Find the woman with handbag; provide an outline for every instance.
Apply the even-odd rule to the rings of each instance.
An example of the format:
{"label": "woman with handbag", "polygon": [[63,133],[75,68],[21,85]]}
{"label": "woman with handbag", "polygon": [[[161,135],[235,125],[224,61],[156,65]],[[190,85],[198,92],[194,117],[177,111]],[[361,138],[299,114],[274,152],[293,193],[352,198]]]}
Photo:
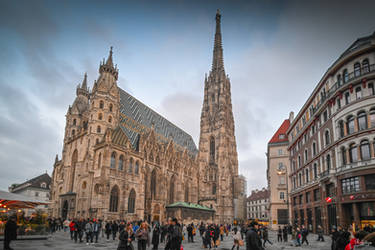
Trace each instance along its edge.
{"label": "woman with handbag", "polygon": [[236,247],[237,247],[237,250],[239,250],[240,244],[240,242],[241,240],[243,244],[243,242],[241,238],[241,234],[238,230],[237,227],[234,227],[232,233],[232,235],[234,243],[232,247],[232,250]]}

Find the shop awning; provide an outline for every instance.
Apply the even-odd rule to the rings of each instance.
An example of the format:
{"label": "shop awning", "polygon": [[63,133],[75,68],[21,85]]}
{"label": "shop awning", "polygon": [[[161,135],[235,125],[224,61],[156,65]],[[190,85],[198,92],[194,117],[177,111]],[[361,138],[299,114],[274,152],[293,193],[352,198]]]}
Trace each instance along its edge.
{"label": "shop awning", "polygon": [[35,199],[30,197],[19,194],[12,193],[0,190],[0,209],[9,209],[30,208],[34,208],[39,205],[48,205],[49,203],[50,202]]}

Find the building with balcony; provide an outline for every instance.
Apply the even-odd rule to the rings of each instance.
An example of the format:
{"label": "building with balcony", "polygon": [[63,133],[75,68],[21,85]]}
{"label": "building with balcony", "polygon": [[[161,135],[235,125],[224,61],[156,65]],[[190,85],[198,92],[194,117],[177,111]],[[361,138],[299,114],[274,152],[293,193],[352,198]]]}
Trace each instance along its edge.
{"label": "building with balcony", "polygon": [[251,195],[247,198],[247,219],[257,219],[261,221],[269,221],[269,190],[265,188],[264,188],[260,190],[256,189],[251,191]]}
{"label": "building with balcony", "polygon": [[267,178],[269,193],[269,219],[271,228],[275,230],[280,226],[287,224],[289,224],[288,195],[288,188],[290,184],[287,177],[289,168],[288,139],[286,132],[289,127],[290,122],[293,118],[293,112],[291,112],[289,119],[284,120],[280,127],[269,141],[267,151]]}
{"label": "building with balcony", "polygon": [[290,198],[293,224],[304,225],[315,231],[318,225],[323,226],[325,232],[329,232],[333,225],[347,226],[353,223],[360,227],[365,223],[375,219],[375,97],[374,93],[375,75],[375,33],[369,36],[357,39],[333,64],[325,73],[291,124],[287,132],[289,143],[290,167],[289,176],[291,185]]}

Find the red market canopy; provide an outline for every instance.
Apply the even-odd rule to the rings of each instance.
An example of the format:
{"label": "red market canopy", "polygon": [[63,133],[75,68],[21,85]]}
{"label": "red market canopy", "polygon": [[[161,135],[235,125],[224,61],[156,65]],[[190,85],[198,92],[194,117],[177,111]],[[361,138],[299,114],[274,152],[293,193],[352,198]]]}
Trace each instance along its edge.
{"label": "red market canopy", "polygon": [[48,205],[49,202],[45,201],[38,200],[30,197],[18,194],[8,192],[0,190],[0,209],[11,209],[30,208],[34,208],[39,205]]}

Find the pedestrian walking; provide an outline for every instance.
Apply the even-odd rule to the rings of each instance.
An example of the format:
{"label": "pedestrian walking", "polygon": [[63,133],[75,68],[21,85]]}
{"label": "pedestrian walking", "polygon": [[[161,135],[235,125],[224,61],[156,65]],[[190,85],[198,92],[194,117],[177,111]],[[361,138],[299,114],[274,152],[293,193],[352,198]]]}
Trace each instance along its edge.
{"label": "pedestrian walking", "polygon": [[12,250],[12,248],[10,246],[11,241],[17,239],[17,231],[18,227],[16,222],[16,218],[17,219],[15,215],[11,215],[13,216],[10,216],[5,225],[4,234],[4,250]]}
{"label": "pedestrian walking", "polygon": [[265,243],[267,242],[272,245],[272,243],[269,239],[268,236],[268,232],[267,227],[264,227],[262,233],[263,243],[263,247],[265,247]]}
{"label": "pedestrian walking", "polygon": [[176,218],[172,218],[174,219],[169,220],[169,224],[167,236],[167,241],[166,245],[165,250],[180,250],[182,239],[182,230],[181,226]]}
{"label": "pedestrian walking", "polygon": [[257,232],[258,228],[259,228],[258,223],[254,221],[249,224],[249,227],[246,233],[246,249],[249,250],[263,250],[263,249],[260,238]]}
{"label": "pedestrian walking", "polygon": [[110,221],[108,222],[106,222],[105,229],[105,233],[107,237],[107,241],[109,241],[109,238],[111,234],[112,228],[112,222]]}
{"label": "pedestrian walking", "polygon": [[116,239],[117,233],[119,229],[119,227],[117,223],[115,222],[117,221],[114,221],[111,226],[112,237],[114,241]]}
{"label": "pedestrian walking", "polygon": [[309,233],[308,229],[304,227],[306,226],[302,225],[302,230],[301,232],[302,236],[302,240],[301,244],[302,246],[305,241],[308,246],[309,244],[309,243],[307,239],[307,237]]}
{"label": "pedestrian walking", "polygon": [[193,223],[192,223],[187,226],[188,238],[188,242],[194,242],[193,231]]}
{"label": "pedestrian walking", "polygon": [[278,242],[282,242],[283,241],[282,236],[282,230],[280,226],[278,228],[277,236],[277,240]]}
{"label": "pedestrian walking", "polygon": [[132,226],[130,223],[125,229],[120,232],[119,238],[119,242],[117,250],[133,250],[132,241],[134,240],[133,235],[133,231]]}
{"label": "pedestrian walking", "polygon": [[319,225],[318,226],[317,231],[318,237],[317,241],[321,241],[324,242],[323,231],[322,227]]}
{"label": "pedestrian walking", "polygon": [[233,244],[232,249],[230,250],[234,250],[235,247],[237,247],[237,250],[239,250],[240,244],[240,240],[242,240],[241,238],[241,234],[238,230],[237,227],[234,227],[232,232]]}
{"label": "pedestrian walking", "polygon": [[287,242],[288,240],[288,230],[286,226],[284,226],[282,231],[283,233],[283,238],[284,242]]}
{"label": "pedestrian walking", "polygon": [[85,224],[86,241],[86,245],[88,245],[93,242],[93,228],[92,221],[90,221]]}
{"label": "pedestrian walking", "polygon": [[157,222],[154,226],[152,233],[152,241],[153,249],[156,250],[158,249],[159,241],[160,231],[160,227],[158,223]]}

